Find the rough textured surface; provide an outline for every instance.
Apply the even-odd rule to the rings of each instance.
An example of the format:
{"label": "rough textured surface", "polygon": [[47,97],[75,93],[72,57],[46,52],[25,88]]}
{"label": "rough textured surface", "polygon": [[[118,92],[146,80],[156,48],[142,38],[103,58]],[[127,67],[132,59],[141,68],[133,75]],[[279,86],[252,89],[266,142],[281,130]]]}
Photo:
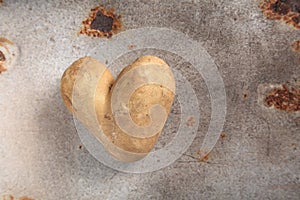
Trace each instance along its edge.
{"label": "rough textured surface", "polygon": [[[185,33],[195,40],[200,41],[214,59],[219,68],[226,86],[228,109],[224,130],[226,137],[220,140],[206,162],[199,162],[194,159],[206,129],[210,113],[208,92],[202,78],[190,65],[174,55],[169,54],[165,55],[171,66],[180,68],[194,87],[200,102],[206,105],[200,108],[202,120],[199,129],[199,135],[184,156],[165,169],[151,173],[137,175],[120,173],[106,167],[94,159],[81,144],[73,123],[72,117],[64,106],[59,93],[59,80],[65,68],[78,58],[86,55],[95,47],[100,48],[96,42],[100,40],[77,35],[81,22],[92,7],[96,6],[99,1],[14,1],[6,0],[0,7],[0,35],[14,41],[21,49],[21,57],[15,67],[0,75],[0,194],[12,194],[16,196],[29,196],[36,199],[219,199],[298,199],[300,195],[300,133],[300,115],[267,109],[257,103],[258,96],[257,89],[262,84],[281,84],[300,77],[298,55],[290,49],[290,44],[299,39],[300,32],[282,23],[268,20],[263,15],[259,7],[259,1],[239,0],[171,1],[100,1],[106,6],[113,6],[123,17],[123,21],[126,29],[148,26],[168,27]],[[166,128],[167,136],[176,131],[176,126],[172,126],[177,119],[179,108],[176,99]],[[162,146],[171,139],[164,137],[158,147]],[[148,55],[153,50],[147,50]]]}

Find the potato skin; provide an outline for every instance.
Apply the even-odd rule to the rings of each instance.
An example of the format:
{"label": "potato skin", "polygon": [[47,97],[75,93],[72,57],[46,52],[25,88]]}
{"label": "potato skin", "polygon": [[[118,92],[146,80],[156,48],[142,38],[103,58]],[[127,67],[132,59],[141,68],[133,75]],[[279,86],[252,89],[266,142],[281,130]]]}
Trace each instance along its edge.
{"label": "potato skin", "polygon": [[[153,136],[146,138],[133,137],[122,131],[117,125],[111,107],[111,96],[116,84],[120,78],[131,70],[146,64],[153,64],[165,69],[169,69],[169,66],[162,60],[153,56],[143,56],[130,65],[124,68],[115,81],[107,68],[103,69],[104,72],[96,87],[96,93],[94,99],[94,103],[98,122],[105,136],[105,137],[96,131],[91,131],[97,138],[113,156],[120,161],[129,162],[139,160],[146,156],[153,148],[159,136],[161,131],[153,134]],[[169,114],[174,98],[174,92],[169,89],[157,84],[149,84],[138,88],[130,97],[129,104],[130,115],[133,121],[139,126],[147,126],[151,120],[149,117],[149,110],[152,104],[159,104],[164,107],[168,115]],[[89,57],[83,57],[72,64],[64,73],[61,80],[61,95],[64,102],[69,111],[74,113],[72,101],[73,89],[75,81],[78,77],[78,72],[82,66],[87,64],[100,65],[96,59]],[[86,125],[84,118],[82,122]]]}

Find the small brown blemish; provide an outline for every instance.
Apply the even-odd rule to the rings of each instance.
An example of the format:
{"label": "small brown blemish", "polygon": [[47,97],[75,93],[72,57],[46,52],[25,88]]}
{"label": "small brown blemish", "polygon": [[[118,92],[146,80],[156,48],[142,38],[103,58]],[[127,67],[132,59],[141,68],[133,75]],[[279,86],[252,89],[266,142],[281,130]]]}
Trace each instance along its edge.
{"label": "small brown blemish", "polygon": [[[292,47],[294,51],[299,53],[299,57],[300,55],[300,40],[297,41],[292,44]],[[299,60],[300,62],[300,57]]]}
{"label": "small brown blemish", "polygon": [[2,195],[2,200],[14,200],[14,196],[10,195]]}
{"label": "small brown blemish", "polygon": [[300,1],[298,0],[264,0],[260,5],[261,10],[262,8],[263,13],[268,19],[277,20],[281,20],[285,22],[287,24],[293,25],[296,29],[300,29]]}
{"label": "small brown blemish", "polygon": [[130,45],[128,45],[128,50],[132,50],[136,48],[136,45],[132,44]]}
{"label": "small brown blemish", "polygon": [[[200,157],[199,161],[206,162],[207,162],[209,158],[209,154],[206,153],[204,154],[205,156],[201,158],[202,157]],[[199,149],[196,153],[201,156],[201,155],[202,153]]]}
{"label": "small brown blemish", "polygon": [[79,147],[80,151],[82,149],[82,145],[79,145],[78,149]]}
{"label": "small brown blemish", "polygon": [[2,200],[33,200],[35,199],[25,196],[21,196],[23,197],[16,198],[12,195],[8,194],[10,195],[2,195]]}
{"label": "small brown blemish", "polygon": [[189,126],[194,126],[195,122],[194,116],[193,118],[191,115],[191,118],[190,116],[186,122],[186,125]]}
{"label": "small brown blemish", "polygon": [[292,147],[296,147],[296,144],[294,143],[291,144]]}
{"label": "small brown blemish", "polygon": [[105,119],[110,120],[111,120],[111,116],[109,114],[105,114],[104,117]]}
{"label": "small brown blemish", "polygon": [[0,43],[7,43],[11,45],[13,45],[15,44],[11,41],[5,38],[1,37],[0,38]]}
{"label": "small brown blemish", "polygon": [[113,85],[112,83],[109,87],[109,91],[111,91],[111,90],[113,86]]}
{"label": "small brown blemish", "polygon": [[249,92],[246,90],[244,90],[242,95],[244,99],[247,99],[249,96]]}
{"label": "small brown blemish", "polygon": [[292,47],[295,52],[296,51],[300,51],[300,40],[297,41],[292,44]]}
{"label": "small brown blemish", "polygon": [[104,6],[101,5],[91,9],[91,11],[87,19],[83,20],[82,23],[82,27],[80,31],[78,32],[81,34],[85,34],[89,36],[96,37],[105,37],[109,38],[113,36],[112,35],[117,33],[120,32],[122,26],[121,17],[122,16],[114,14],[114,10],[113,8],[108,10],[106,10]]}
{"label": "small brown blemish", "polygon": [[203,157],[200,161],[207,162],[209,158],[208,153],[207,155]]}
{"label": "small brown blemish", "polygon": [[294,150],[296,151],[297,149],[297,145],[294,143],[292,143],[291,146],[293,149]]}
{"label": "small brown blemish", "polygon": [[222,133],[221,133],[220,137],[221,139],[225,139],[226,138],[226,134],[224,132]]}
{"label": "small brown blemish", "polygon": [[3,71],[4,73],[7,69],[3,66],[0,64],[0,75]]}
{"label": "small brown blemish", "polygon": [[3,62],[5,62],[6,59],[4,54],[1,50],[0,53],[0,63]]}
{"label": "small brown blemish", "polygon": [[33,200],[35,199],[25,196],[21,197],[17,200]]}

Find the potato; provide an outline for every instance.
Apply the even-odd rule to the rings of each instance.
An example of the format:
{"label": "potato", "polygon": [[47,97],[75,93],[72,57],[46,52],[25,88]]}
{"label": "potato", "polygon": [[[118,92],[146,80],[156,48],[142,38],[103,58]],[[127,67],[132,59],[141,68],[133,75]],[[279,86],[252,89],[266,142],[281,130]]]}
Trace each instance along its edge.
{"label": "potato", "polygon": [[107,67],[90,57],[84,57],[73,63],[64,73],[61,82],[61,92],[63,100],[69,111],[73,112],[76,117],[86,126],[104,146],[112,156],[121,161],[130,162],[141,159],[147,155],[153,148],[162,130],[172,105],[175,91],[175,82],[172,72],[167,64],[162,60],[153,56],[143,56],[130,65],[123,69],[115,82]]}

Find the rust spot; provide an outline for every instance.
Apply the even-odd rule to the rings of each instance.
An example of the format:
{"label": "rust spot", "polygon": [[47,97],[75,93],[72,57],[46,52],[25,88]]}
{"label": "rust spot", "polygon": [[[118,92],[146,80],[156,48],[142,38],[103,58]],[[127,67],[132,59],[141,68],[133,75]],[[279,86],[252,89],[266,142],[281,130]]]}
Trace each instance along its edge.
{"label": "rust spot", "polygon": [[[292,47],[295,52],[299,52],[299,57],[300,55],[300,40],[297,41],[292,44]],[[300,57],[299,60],[300,62]]]}
{"label": "rust spot", "polygon": [[273,107],[277,109],[289,112],[295,112],[300,111],[300,89],[299,89],[295,87],[288,87],[288,86],[284,84],[279,88],[275,88],[265,97],[264,102],[267,107]]}
{"label": "rust spot", "polygon": [[2,200],[14,200],[14,196],[10,195],[2,195]]}
{"label": "rust spot", "polygon": [[[201,158],[202,157],[200,157],[199,161],[206,162],[209,160],[209,154],[204,153],[205,155],[205,156]],[[201,156],[201,155],[202,153],[199,149],[196,153]]]}
{"label": "rust spot", "polygon": [[300,28],[300,1],[298,0],[265,0],[260,4],[260,8],[262,9],[264,15],[268,18],[274,20],[282,20],[286,23],[291,25],[298,29]]}
{"label": "rust spot", "polygon": [[3,71],[4,72],[7,70],[4,66],[0,65],[0,75]]}
{"label": "rust spot", "polygon": [[194,126],[195,122],[194,116],[193,118],[191,115],[191,118],[190,116],[186,122],[186,125],[189,126]]}
{"label": "rust spot", "polygon": [[136,48],[136,45],[132,44],[130,45],[128,45],[128,50],[132,50]]}
{"label": "rust spot", "polygon": [[5,56],[1,50],[0,52],[0,62],[4,62],[6,60]]}
{"label": "rust spot", "polygon": [[120,32],[122,25],[121,20],[121,16],[119,15],[114,14],[114,9],[112,8],[108,10],[103,6],[102,5],[91,9],[91,11],[89,14],[88,18],[82,21],[82,27],[79,33],[94,37],[105,37],[110,38],[114,34]]}
{"label": "rust spot", "polygon": [[12,195],[8,194],[10,195],[2,195],[2,200],[33,200],[35,199],[25,196],[21,196],[23,197],[16,198]]}
{"label": "rust spot", "polygon": [[244,90],[243,94],[243,98],[246,99],[249,97],[249,92],[246,90]]}
{"label": "rust spot", "polygon": [[203,157],[200,161],[207,162],[209,159],[208,153],[207,155]]}
{"label": "rust spot", "polygon": [[295,52],[296,51],[300,51],[300,40],[297,41],[292,44],[292,47]]}
{"label": "rust spot", "polygon": [[224,133],[221,133],[220,137],[221,139],[225,139],[226,137],[226,133],[222,132]]}
{"label": "rust spot", "polygon": [[13,45],[15,44],[11,41],[5,38],[0,37],[0,43],[7,43],[11,45]]}
{"label": "rust spot", "polygon": [[33,200],[35,199],[25,196],[21,197],[17,200]]}

